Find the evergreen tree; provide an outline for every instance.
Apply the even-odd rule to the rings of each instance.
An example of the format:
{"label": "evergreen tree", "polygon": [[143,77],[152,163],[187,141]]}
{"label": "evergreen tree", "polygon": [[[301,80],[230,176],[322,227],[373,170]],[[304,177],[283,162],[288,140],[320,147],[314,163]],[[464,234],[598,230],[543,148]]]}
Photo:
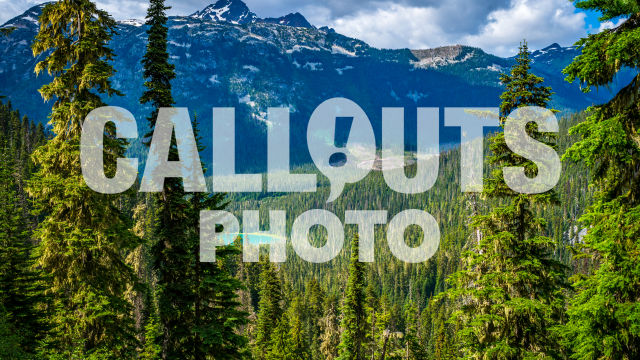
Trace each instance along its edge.
{"label": "evergreen tree", "polygon": [[349,269],[349,275],[342,311],[343,316],[341,326],[343,330],[339,347],[339,360],[361,360],[367,358],[366,347],[368,339],[367,333],[368,329],[366,318],[365,304],[366,300],[365,290],[366,286],[365,275],[365,264],[360,262],[359,257],[359,238],[357,234],[353,238],[351,245],[351,253]]}
{"label": "evergreen tree", "polygon": [[[473,228],[482,230],[480,241],[463,256],[464,268],[450,278],[454,286],[449,295],[461,301],[460,308],[451,318],[458,319],[463,323],[456,333],[462,356],[469,359],[514,359],[556,357],[560,356],[557,335],[553,330],[560,322],[564,306],[562,291],[564,266],[552,258],[555,242],[541,235],[545,226],[545,221],[535,215],[536,208],[548,205],[556,199],[552,191],[542,194],[520,194],[509,189],[504,181],[502,169],[507,166],[523,166],[528,176],[534,175],[534,164],[512,152],[506,145],[504,133],[500,133],[491,138],[489,163],[494,167],[483,194],[486,198],[503,200],[506,205],[497,207],[488,214],[474,217]],[[551,95],[551,88],[542,86],[543,79],[531,73],[529,52],[526,43],[520,45],[520,50],[510,74],[501,74],[500,79],[505,87],[500,108],[501,125],[512,111],[522,106],[545,106]],[[527,127],[528,133],[539,141],[549,144],[553,143],[553,136],[540,133],[530,123]]]}
{"label": "evergreen tree", "polygon": [[21,340],[20,347],[26,352],[33,353],[42,331],[41,315],[37,309],[41,300],[41,280],[38,272],[33,270],[34,263],[31,256],[32,248],[30,237],[29,222],[16,200],[15,181],[13,173],[14,165],[7,151],[0,152],[0,305],[4,311],[3,316],[7,326],[13,328],[17,338]]}
{"label": "evergreen tree", "polygon": [[338,355],[337,350],[340,343],[340,329],[337,299],[333,296],[328,296],[325,301],[324,307],[325,311],[323,317],[319,320],[321,332],[320,339],[320,351],[324,359],[331,360],[336,359]]}
{"label": "evergreen tree", "polygon": [[320,320],[324,311],[323,305],[324,297],[324,293],[316,279],[313,278],[307,282],[305,297],[305,333],[307,336],[307,342],[309,345],[309,351],[313,359],[324,359],[324,358],[320,350],[321,342],[321,332],[322,332]]}
{"label": "evergreen tree", "polygon": [[140,356],[141,359],[146,360],[157,360],[161,358],[162,349],[158,343],[158,339],[160,335],[160,331],[158,322],[155,313],[152,313],[147,322],[145,326],[145,334],[144,338],[145,340],[143,350]]}
{"label": "evergreen tree", "polygon": [[[618,92],[608,103],[588,108],[587,119],[570,130],[582,138],[565,153],[565,159],[584,162],[591,167],[592,184],[596,190],[593,204],[580,219],[587,232],[578,247],[578,259],[591,259],[592,268],[575,277],[574,287],[577,292],[568,309],[569,319],[565,331],[567,347],[574,350],[573,359],[640,359],[640,308],[637,303],[640,298],[640,221],[640,111],[640,75],[636,74],[632,81]],[[640,39],[640,5],[638,1],[590,0],[578,0],[575,7],[601,13],[601,21],[627,18],[619,26],[583,38],[577,44],[583,51],[564,71],[569,81],[579,80],[586,93],[593,87],[606,86],[615,81],[617,72],[626,68],[637,69],[640,65],[639,43]]]}
{"label": "evergreen tree", "polygon": [[[246,348],[247,342],[246,337],[242,336],[240,330],[248,321],[246,312],[242,311],[238,293],[243,289],[242,283],[233,276],[237,261],[239,261],[241,252],[240,243],[238,242],[216,249],[216,263],[200,263],[199,258],[200,226],[199,222],[201,210],[224,210],[228,204],[224,199],[226,194],[219,193],[212,195],[200,193],[192,193],[190,197],[188,210],[191,221],[189,237],[193,251],[194,271],[193,285],[194,289],[195,344],[194,355],[195,359],[206,359],[209,354],[216,354],[216,359],[239,359],[247,356]],[[198,150],[203,151],[197,118],[195,115],[192,125]]]}
{"label": "evergreen tree", "polygon": [[275,266],[267,259],[261,263],[259,302],[256,329],[254,356],[258,359],[264,359],[270,353],[272,346],[272,335],[275,328],[282,318],[283,310],[281,304],[283,300],[282,286]]}
{"label": "evergreen tree", "polygon": [[309,351],[309,347],[302,319],[304,311],[302,300],[298,294],[295,294],[288,309],[289,316],[289,326],[290,328],[288,336],[289,340],[291,343],[291,353],[295,359],[310,359]]}
{"label": "evergreen tree", "polygon": [[420,327],[419,322],[420,317],[419,312],[415,303],[411,302],[406,306],[405,313],[405,332],[404,337],[405,345],[406,359],[423,360],[427,360],[427,354],[425,344],[419,332]]}
{"label": "evergreen tree", "polygon": [[[157,196],[157,226],[154,235],[154,243],[151,248],[152,268],[157,278],[156,291],[158,303],[158,311],[162,332],[159,340],[162,345],[163,358],[180,358],[185,359],[193,357],[197,347],[194,330],[195,322],[195,289],[193,268],[194,264],[194,245],[189,233],[188,225],[192,222],[189,217],[189,205],[185,197],[183,186],[179,178],[167,178],[162,191]],[[151,0],[146,19],[148,40],[145,54],[142,60],[146,89],[140,100],[141,104],[151,104],[153,109],[148,119],[150,131],[146,136],[145,145],[150,146],[150,138],[153,133],[158,112],[161,107],[171,107],[174,103],[171,91],[171,80],[175,78],[174,67],[169,61],[169,55],[167,49],[167,21],[166,10],[170,8],[164,5],[164,0]],[[169,154],[169,160],[174,161],[178,158],[175,137],[173,134]]]}
{"label": "evergreen tree", "polygon": [[166,13],[171,7],[165,5],[165,0],[150,0],[146,18],[146,25],[149,27],[146,33],[148,37],[145,55],[143,57],[142,62],[144,69],[144,78],[148,80],[144,83],[146,90],[139,101],[143,104],[149,103],[153,106],[153,110],[148,119],[151,131],[146,137],[151,137],[160,107],[171,107],[174,103],[172,93],[171,81],[175,78],[174,70],[175,66],[169,62],[169,54],[167,48],[167,40],[168,30],[166,26],[167,18]]}
{"label": "evergreen tree", "polygon": [[[239,333],[240,328],[247,323],[247,313],[241,310],[238,293],[243,287],[239,280],[233,276],[232,271],[233,263],[241,252],[239,246],[234,244],[223,247],[217,247],[216,252],[216,263],[199,263],[199,254],[194,254],[195,264],[195,326],[196,340],[195,359],[205,359],[208,354],[216,354],[216,359],[238,359],[246,356],[247,339]],[[199,213],[203,210],[220,210],[225,208],[224,194],[217,194],[210,196],[196,193],[191,196],[191,219],[199,219]],[[194,249],[198,250],[199,231],[193,231]],[[192,229],[199,229],[199,224],[194,223]]]}
{"label": "evergreen tree", "polygon": [[291,330],[289,326],[289,317],[287,312],[284,312],[278,321],[271,335],[270,346],[269,352],[266,354],[265,359],[270,360],[300,360],[303,358],[296,357],[294,354],[294,345],[290,336]]}
{"label": "evergreen tree", "polygon": [[9,321],[9,315],[0,302],[0,358],[3,359],[22,360],[31,358],[22,347],[22,343],[24,340],[16,330],[15,326]]}
{"label": "evergreen tree", "polygon": [[[115,73],[110,63],[114,58],[108,46],[117,23],[106,12],[99,9],[89,0],[62,0],[45,5],[39,20],[40,28],[32,46],[35,57],[44,54],[44,59],[35,66],[37,74],[45,70],[54,78],[39,91],[45,100],[55,99],[50,116],[50,122],[55,137],[34,152],[33,159],[40,169],[29,184],[29,193],[35,200],[38,212],[45,216],[33,236],[40,239],[38,264],[51,278],[48,284],[55,312],[50,321],[54,331],[44,352],[55,352],[67,358],[108,357],[131,357],[138,344],[130,315],[131,307],[123,295],[127,288],[136,281],[134,271],[124,263],[123,254],[137,246],[138,240],[130,231],[128,221],[115,206],[116,196],[100,194],[93,191],[83,182],[80,161],[80,136],[84,119],[91,110],[104,105],[99,95],[111,96],[120,94],[111,86],[110,77]],[[104,139],[105,169],[107,176],[115,172],[115,158],[124,157],[126,142],[116,138],[113,126],[107,126]]]}

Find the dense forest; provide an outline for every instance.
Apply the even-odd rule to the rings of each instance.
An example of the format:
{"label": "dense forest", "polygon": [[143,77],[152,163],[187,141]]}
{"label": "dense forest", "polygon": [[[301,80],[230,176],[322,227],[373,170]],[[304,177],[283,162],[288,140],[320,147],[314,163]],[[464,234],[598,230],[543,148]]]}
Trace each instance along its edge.
{"label": "dense forest", "polygon": [[[8,102],[0,104],[0,359],[351,359],[639,359],[640,349],[640,74],[607,104],[592,106],[583,113],[562,115],[558,134],[543,133],[533,124],[527,124],[527,134],[561,153],[564,171],[554,190],[539,194],[517,194],[506,185],[502,168],[519,165],[531,178],[538,171],[535,163],[512,152],[500,130],[485,137],[485,177],[483,193],[460,192],[460,148],[442,152],[437,184],[425,194],[403,195],[388,189],[380,171],[373,171],[361,183],[348,185],[339,199],[327,204],[328,182],[322,178],[315,193],[277,194],[186,193],[180,178],[168,178],[161,193],[139,193],[136,188],[118,195],[97,194],[84,183],[81,167],[80,140],[83,121],[90,111],[105,104],[104,97],[124,96],[111,85],[113,52],[107,45],[117,26],[112,17],[89,0],[61,0],[44,7],[32,53],[40,59],[35,71],[49,73],[53,80],[39,91],[52,105],[47,127],[24,117]],[[390,217],[405,209],[424,209],[436,217],[442,235],[437,253],[424,263],[411,264],[395,259],[385,242],[386,226],[375,227],[375,261],[362,263],[356,225],[346,227],[346,245],[336,258],[325,264],[308,263],[295,255],[289,244],[287,262],[271,262],[265,247],[259,262],[243,262],[241,240],[217,249],[215,263],[199,262],[199,212],[225,209],[242,217],[242,211],[259,209],[261,226],[268,229],[268,210],[288,210],[287,230],[297,215],[314,208],[327,209],[342,218],[347,209],[387,209]],[[603,20],[626,18],[619,26],[579,40],[582,53],[564,70],[568,82],[579,81],[585,91],[611,83],[620,70],[640,67],[640,6],[636,1],[576,0],[576,7],[600,12]],[[144,143],[149,146],[159,108],[173,106],[171,82],[176,76],[167,48],[166,7],[164,0],[151,0],[147,15],[147,49],[142,61],[146,81],[140,103],[150,109]],[[532,71],[529,49],[523,41],[515,65],[501,76],[500,123],[519,106],[546,106],[554,92]],[[130,144],[118,138],[112,125],[104,133],[105,174],[115,173],[117,157],[123,157]],[[405,234],[406,243],[416,245],[422,237],[421,229],[412,227]],[[320,228],[311,233],[311,243],[321,245],[327,233]],[[177,143],[173,137],[168,157],[178,159]],[[406,173],[415,173],[415,166],[407,166]],[[312,172],[311,165],[296,170]]]}

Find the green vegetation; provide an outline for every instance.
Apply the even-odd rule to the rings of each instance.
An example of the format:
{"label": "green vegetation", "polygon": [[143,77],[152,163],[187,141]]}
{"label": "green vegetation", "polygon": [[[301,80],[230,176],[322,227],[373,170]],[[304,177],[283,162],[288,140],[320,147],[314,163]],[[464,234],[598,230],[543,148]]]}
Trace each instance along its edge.
{"label": "green vegetation", "polygon": [[[610,102],[561,119],[558,136],[540,132],[532,123],[526,128],[530,135],[564,153],[563,175],[553,191],[533,195],[513,193],[504,183],[503,166],[523,166],[532,177],[537,165],[509,151],[502,132],[485,138],[485,188],[481,196],[460,193],[460,149],[452,149],[441,153],[438,183],[429,192],[413,195],[398,194],[388,189],[381,173],[373,170],[361,183],[346,186],[341,198],[327,205],[328,183],[322,177],[316,193],[274,194],[216,194],[186,193],[179,179],[168,179],[161,194],[102,195],[88,189],[82,178],[79,151],[81,124],[90,110],[104,105],[99,95],[120,95],[111,85],[113,55],[107,46],[116,22],[88,0],[62,1],[45,6],[33,50],[41,58],[35,70],[50,72],[53,81],[41,88],[43,98],[54,100],[50,116],[51,133],[23,117],[8,104],[0,104],[0,270],[0,359],[289,359],[293,360],[428,359],[634,359],[640,357],[639,267],[640,205],[640,125],[639,80],[638,76]],[[312,208],[328,209],[341,218],[348,209],[387,209],[391,217],[408,208],[428,210],[442,227],[438,253],[423,264],[406,264],[394,258],[385,242],[386,226],[375,227],[374,263],[359,262],[360,243],[355,226],[347,225],[345,250],[327,264],[307,263],[296,256],[289,244],[287,262],[272,264],[264,253],[259,263],[243,263],[240,241],[217,249],[215,264],[199,262],[199,211],[225,209],[239,215],[244,209],[260,209],[261,226],[268,226],[268,210],[287,209],[289,230],[295,217]],[[578,7],[601,11],[604,19],[629,18],[618,27],[581,40],[582,54],[565,70],[569,81],[578,80],[587,87],[607,85],[622,68],[638,68],[638,6],[633,2],[605,1],[576,1]],[[146,90],[140,101],[152,107],[148,126],[153,133],[158,108],[173,105],[171,82],[176,76],[167,50],[166,7],[163,0],[151,0],[147,20],[148,45],[143,60]],[[499,79],[505,86],[499,118],[524,105],[546,106],[552,92],[531,70],[527,44],[521,46],[516,65]],[[116,158],[123,155],[129,144],[116,138],[112,125],[105,129],[105,172],[112,175]],[[411,226],[404,235],[408,244],[416,244],[423,237],[420,229]],[[327,232],[313,228],[310,241],[321,245]],[[178,157],[174,138],[169,157]],[[416,173],[415,164],[405,168],[408,174]],[[309,165],[299,170],[314,171]]]}
{"label": "green vegetation", "polygon": [[[36,72],[47,71],[54,79],[39,90],[45,100],[56,99],[49,118],[54,137],[33,152],[33,160],[38,169],[28,186],[28,192],[35,202],[35,209],[43,216],[32,237],[38,240],[38,266],[49,276],[47,293],[53,297],[50,304],[52,315],[48,318],[51,328],[41,354],[68,358],[103,358],[110,354],[121,358],[133,356],[138,345],[133,320],[130,316],[131,305],[124,296],[125,290],[138,284],[134,272],[124,261],[124,254],[136,247],[139,241],[131,231],[131,224],[116,206],[117,197],[96,193],[85,184],[82,176],[79,147],[82,122],[91,110],[104,105],[98,94],[119,95],[111,86],[110,78],[115,71],[109,64],[113,53],[106,45],[111,38],[116,24],[109,14],[96,8],[95,4],[85,1],[58,1],[45,7],[40,20],[41,27],[33,45],[34,55],[44,55],[43,60],[36,65]],[[115,159],[124,155],[126,143],[116,138],[113,126],[106,130],[104,144],[106,174],[115,172]]]}
{"label": "green vegetation", "polygon": [[[575,350],[571,358],[580,359],[607,358],[631,359],[640,357],[640,308],[638,304],[640,289],[638,285],[640,253],[640,120],[640,75],[636,75],[630,84],[625,87],[608,103],[588,108],[586,120],[572,128],[572,132],[581,137],[565,154],[565,160],[581,161],[591,168],[593,175],[592,184],[596,190],[593,204],[582,215],[583,226],[588,230],[583,242],[577,245],[577,259],[586,259],[588,267],[574,276],[575,293],[568,310],[569,319],[565,329],[567,346]],[[619,27],[592,35],[580,41],[583,51],[565,71],[568,81],[579,80],[585,87],[606,85],[612,82],[616,73],[624,67],[637,68],[640,63],[640,54],[636,45],[640,39],[640,8],[638,2],[600,1],[576,1],[576,6],[601,12],[604,19],[628,17]]]}
{"label": "green vegetation", "polygon": [[[456,333],[461,357],[472,359],[514,359],[559,358],[561,353],[558,343],[558,336],[554,332],[562,320],[564,301],[562,286],[564,282],[564,265],[551,257],[557,244],[549,238],[542,235],[546,222],[534,213],[536,207],[544,207],[556,200],[553,191],[540,194],[520,194],[509,189],[504,180],[502,169],[507,166],[523,166],[529,176],[533,175],[535,164],[513,153],[506,144],[504,132],[500,132],[490,139],[491,157],[487,160],[493,168],[490,178],[486,179],[483,196],[503,200],[487,214],[473,216],[472,225],[479,233],[470,250],[463,254],[461,270],[451,276],[453,287],[448,295],[453,302],[458,302],[459,309],[453,312],[452,320],[460,323]],[[501,79],[506,89],[501,97],[503,101],[500,107],[502,125],[506,116],[520,106],[545,106],[551,95],[551,88],[541,86],[543,79],[529,73],[531,61],[526,43],[523,43],[511,73],[502,75]],[[538,140],[549,144],[553,139],[536,131],[532,126],[527,130]]]}

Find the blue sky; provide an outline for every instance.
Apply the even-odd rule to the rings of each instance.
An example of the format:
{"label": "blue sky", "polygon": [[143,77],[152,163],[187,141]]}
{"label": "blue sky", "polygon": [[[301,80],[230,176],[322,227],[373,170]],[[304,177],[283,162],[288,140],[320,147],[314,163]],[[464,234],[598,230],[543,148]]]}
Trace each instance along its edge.
{"label": "blue sky", "polygon": [[[589,32],[593,32],[616,25],[610,22],[600,24],[597,13],[587,13],[577,10],[569,0],[401,0],[397,1],[375,0],[244,0],[248,7],[260,17],[278,16],[297,11],[301,13],[314,25],[334,27],[340,33],[363,40],[374,46],[382,48],[428,48],[445,45],[458,44],[477,46],[500,56],[512,55],[522,39],[526,38],[532,48],[541,48],[555,42],[567,47]],[[143,18],[148,0],[96,0],[99,6],[109,11],[116,19]],[[0,24],[43,0],[0,0]],[[167,5],[174,7],[169,12],[173,15],[187,15],[203,8],[214,0],[167,0]]]}

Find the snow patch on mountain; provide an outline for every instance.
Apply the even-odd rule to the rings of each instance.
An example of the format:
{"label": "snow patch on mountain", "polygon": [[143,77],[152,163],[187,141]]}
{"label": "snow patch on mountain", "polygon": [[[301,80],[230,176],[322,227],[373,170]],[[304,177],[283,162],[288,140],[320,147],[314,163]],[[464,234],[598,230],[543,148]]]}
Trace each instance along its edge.
{"label": "snow patch on mountain", "polygon": [[318,62],[306,62],[302,67],[305,69],[312,71],[321,71],[322,69],[322,63]]}
{"label": "snow patch on mountain", "polygon": [[251,65],[244,65],[243,68],[244,69],[255,73],[260,72],[260,69],[255,66]]}
{"label": "snow patch on mountain", "polygon": [[357,56],[355,52],[356,51],[350,51],[341,46],[337,45],[333,44],[335,45],[332,45],[332,54],[340,54],[345,55],[351,57],[355,57]]}
{"label": "snow patch on mountain", "polygon": [[120,24],[133,26],[138,27],[140,27],[144,25],[145,23],[145,21],[137,19],[129,19],[125,20],[119,21]]}
{"label": "snow patch on mountain", "polygon": [[343,75],[343,73],[344,71],[354,69],[354,67],[352,66],[347,66],[340,68],[336,68],[335,70],[337,71],[339,75]]}

